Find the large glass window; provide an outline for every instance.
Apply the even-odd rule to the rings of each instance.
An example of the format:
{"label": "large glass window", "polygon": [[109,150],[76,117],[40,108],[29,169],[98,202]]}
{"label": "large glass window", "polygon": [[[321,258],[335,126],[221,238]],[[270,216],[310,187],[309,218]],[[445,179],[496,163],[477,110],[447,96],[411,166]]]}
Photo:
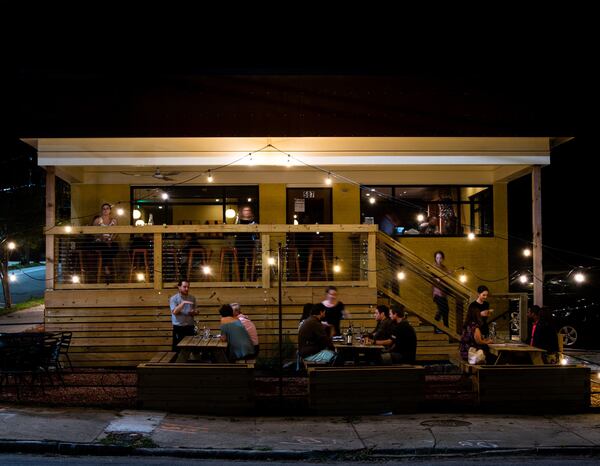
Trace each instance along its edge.
{"label": "large glass window", "polygon": [[258,186],[187,186],[153,187],[131,187],[132,225],[140,221],[146,224],[151,220],[153,224],[183,225],[190,224],[235,224],[239,211],[244,206],[250,206],[258,224]]}
{"label": "large glass window", "polygon": [[470,232],[484,236],[493,236],[493,203],[491,186],[376,186],[361,189],[361,215],[363,223],[376,223],[382,231],[391,236],[422,235],[464,236]]}

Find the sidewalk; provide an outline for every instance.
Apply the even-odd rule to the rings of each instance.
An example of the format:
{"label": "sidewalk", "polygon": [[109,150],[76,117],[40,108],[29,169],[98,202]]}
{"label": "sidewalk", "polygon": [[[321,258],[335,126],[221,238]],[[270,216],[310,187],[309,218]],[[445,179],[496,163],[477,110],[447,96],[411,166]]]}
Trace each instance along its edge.
{"label": "sidewalk", "polygon": [[112,455],[146,455],[244,459],[292,459],[331,458],[348,460],[400,456],[459,455],[570,454],[600,455],[600,414],[592,413],[574,415],[536,416],[471,414],[431,414],[348,417],[219,417],[174,414],[136,410],[116,411],[73,408],[54,409],[0,405],[0,451],[7,452]]}

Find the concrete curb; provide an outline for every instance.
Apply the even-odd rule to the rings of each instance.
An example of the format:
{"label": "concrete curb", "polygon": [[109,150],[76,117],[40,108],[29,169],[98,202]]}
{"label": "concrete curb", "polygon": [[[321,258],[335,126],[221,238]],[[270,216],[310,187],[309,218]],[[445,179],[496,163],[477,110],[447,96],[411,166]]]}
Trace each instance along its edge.
{"label": "concrete curb", "polygon": [[513,449],[461,448],[447,448],[443,449],[429,448],[388,449],[376,450],[370,449],[348,450],[315,450],[303,451],[279,450],[198,449],[184,448],[135,448],[126,446],[54,441],[46,441],[0,440],[0,452],[7,453],[102,456],[153,456],[210,459],[253,460],[286,460],[343,459],[350,460],[385,459],[419,457],[441,457],[508,456],[600,456],[600,446],[577,447],[538,447]]}

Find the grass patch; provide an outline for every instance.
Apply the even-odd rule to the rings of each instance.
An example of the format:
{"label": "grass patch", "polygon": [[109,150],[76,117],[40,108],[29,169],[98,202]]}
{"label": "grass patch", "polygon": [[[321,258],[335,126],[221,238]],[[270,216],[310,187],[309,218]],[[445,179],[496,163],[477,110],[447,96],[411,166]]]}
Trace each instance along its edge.
{"label": "grass patch", "polygon": [[10,309],[0,308],[0,316],[9,314],[13,312],[25,309],[44,304],[44,297],[40,298],[34,298],[18,304],[13,304]]}
{"label": "grass patch", "polygon": [[104,438],[100,440],[100,443],[107,445],[114,445],[135,448],[154,448],[158,446],[151,438],[139,433],[110,433]]}
{"label": "grass patch", "polygon": [[9,265],[8,270],[19,270],[38,266],[45,265],[45,263],[33,262],[31,262],[25,265],[21,264]]}

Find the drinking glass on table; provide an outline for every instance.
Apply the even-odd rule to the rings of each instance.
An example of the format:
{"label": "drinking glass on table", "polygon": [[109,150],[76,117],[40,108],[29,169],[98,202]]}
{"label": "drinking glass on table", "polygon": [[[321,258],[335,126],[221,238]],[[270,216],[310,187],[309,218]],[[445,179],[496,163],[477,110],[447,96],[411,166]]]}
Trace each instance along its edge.
{"label": "drinking glass on table", "polygon": [[203,332],[203,336],[204,338],[209,339],[211,336],[211,332],[210,328],[204,327]]}

